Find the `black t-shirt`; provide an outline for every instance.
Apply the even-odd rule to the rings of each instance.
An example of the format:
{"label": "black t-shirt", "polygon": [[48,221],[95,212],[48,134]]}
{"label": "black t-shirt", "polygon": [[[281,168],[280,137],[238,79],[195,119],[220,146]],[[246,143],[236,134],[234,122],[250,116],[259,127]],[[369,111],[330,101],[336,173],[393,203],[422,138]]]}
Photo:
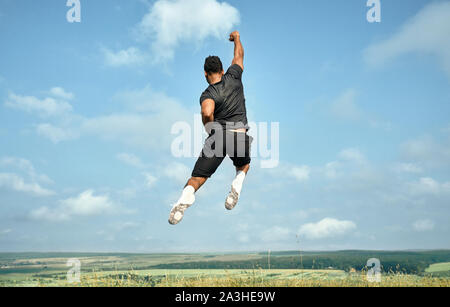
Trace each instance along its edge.
{"label": "black t-shirt", "polygon": [[230,66],[220,82],[210,85],[202,94],[200,98],[200,105],[206,99],[213,99],[215,103],[214,120],[219,123],[225,128],[227,128],[227,123],[233,125],[232,129],[248,128],[243,84],[241,79],[243,71],[239,65],[235,64]]}

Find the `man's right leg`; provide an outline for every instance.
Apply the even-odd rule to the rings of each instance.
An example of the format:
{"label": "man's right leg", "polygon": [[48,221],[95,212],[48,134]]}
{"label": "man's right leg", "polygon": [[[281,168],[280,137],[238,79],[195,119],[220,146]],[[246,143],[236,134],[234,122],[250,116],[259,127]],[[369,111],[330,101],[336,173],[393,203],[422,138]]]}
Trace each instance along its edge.
{"label": "man's right leg", "polygon": [[191,186],[193,187],[195,192],[196,192],[204,185],[208,178],[206,177],[191,177],[188,181],[185,187]]}
{"label": "man's right leg", "polygon": [[192,177],[188,181],[184,189],[180,198],[177,202],[173,207],[170,214],[169,219],[169,223],[173,225],[180,223],[184,216],[184,212],[190,207],[192,206],[195,201],[195,194],[204,184],[216,171],[222,162],[224,158],[216,157],[207,158],[204,154],[198,160],[196,164],[192,173]]}
{"label": "man's right leg", "polygon": [[247,175],[250,168],[250,164],[247,164],[241,167],[236,167],[236,176],[232,183],[231,188],[231,190],[225,202],[225,206],[227,210],[233,210],[236,206],[238,202],[243,186],[244,181]]}
{"label": "man's right leg", "polygon": [[253,139],[246,134],[238,132],[234,134],[233,138],[235,147],[232,152],[233,156],[230,156],[236,168],[236,176],[232,183],[230,192],[225,201],[225,206],[227,210],[233,210],[236,206],[238,202],[242,189],[244,181],[248,172],[250,168],[251,159],[250,155],[251,147],[251,143]]}
{"label": "man's right leg", "polygon": [[207,181],[207,177],[191,177],[188,181],[184,189],[180,198],[177,202],[173,207],[170,214],[169,219],[169,224],[175,225],[179,223],[183,218],[185,210],[192,206],[195,201],[195,192],[199,190],[202,185]]}

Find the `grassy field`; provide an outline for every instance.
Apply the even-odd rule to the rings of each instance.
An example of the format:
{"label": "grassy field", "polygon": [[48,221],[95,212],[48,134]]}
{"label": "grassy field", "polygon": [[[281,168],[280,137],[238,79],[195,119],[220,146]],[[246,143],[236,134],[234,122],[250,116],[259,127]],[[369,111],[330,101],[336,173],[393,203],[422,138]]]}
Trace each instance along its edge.
{"label": "grassy field", "polygon": [[[170,286],[179,287],[183,286],[194,287],[245,287],[249,286],[260,287],[304,287],[308,286],[321,287],[377,287],[381,286],[394,287],[414,287],[419,286],[450,287],[450,253],[444,251],[428,252],[389,252],[345,251],[347,252],[306,253],[300,257],[298,252],[283,252],[275,253],[269,258],[265,253],[216,254],[88,254],[84,253],[56,254],[27,253],[23,254],[0,254],[0,286],[39,286],[43,287],[62,286],[72,286],[93,287],[97,286],[132,287],[165,287]],[[365,262],[358,262],[359,258],[367,260],[370,256],[379,258],[389,263],[395,259],[401,259],[394,272],[391,264],[383,268],[381,283],[372,283],[367,280]],[[70,268],[65,265],[70,258],[80,259],[81,265],[81,279],[79,283],[68,283],[67,272]],[[298,262],[311,267],[297,268]],[[324,268],[320,266],[328,265],[334,260],[334,264]],[[348,266],[350,260],[354,262],[354,266]],[[292,268],[285,268],[290,264]]]}
{"label": "grassy field", "polygon": [[450,278],[450,262],[446,262],[444,263],[438,263],[430,265],[425,271],[425,273],[435,277],[446,277]]}

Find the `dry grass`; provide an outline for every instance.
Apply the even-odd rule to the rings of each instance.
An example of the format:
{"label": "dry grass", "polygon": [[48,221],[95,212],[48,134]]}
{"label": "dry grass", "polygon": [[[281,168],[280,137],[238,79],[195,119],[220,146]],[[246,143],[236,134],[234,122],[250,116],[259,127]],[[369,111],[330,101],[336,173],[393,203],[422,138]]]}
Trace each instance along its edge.
{"label": "dry grass", "polygon": [[314,276],[315,275],[308,276],[300,275],[297,277],[273,277],[273,271],[260,271],[241,272],[239,275],[234,272],[230,272],[223,276],[217,276],[206,274],[199,272],[197,276],[190,275],[186,276],[181,274],[173,275],[168,274],[164,276],[140,275],[133,272],[124,273],[120,273],[116,275],[103,275],[94,273],[83,276],[80,283],[76,284],[68,284],[64,281],[58,286],[104,287],[450,287],[450,279],[411,275],[395,274],[383,275],[380,283],[374,283],[368,282],[364,274],[357,273],[353,274],[345,273],[340,277],[330,277],[325,274]]}

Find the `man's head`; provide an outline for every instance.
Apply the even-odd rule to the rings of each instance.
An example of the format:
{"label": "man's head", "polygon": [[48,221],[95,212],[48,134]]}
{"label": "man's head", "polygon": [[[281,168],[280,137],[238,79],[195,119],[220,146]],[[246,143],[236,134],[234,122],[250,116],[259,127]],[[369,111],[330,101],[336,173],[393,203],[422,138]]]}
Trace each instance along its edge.
{"label": "man's head", "polygon": [[215,56],[210,56],[206,58],[204,66],[205,74],[206,79],[209,84],[211,84],[219,82],[224,74],[223,66],[221,61],[219,57]]}

